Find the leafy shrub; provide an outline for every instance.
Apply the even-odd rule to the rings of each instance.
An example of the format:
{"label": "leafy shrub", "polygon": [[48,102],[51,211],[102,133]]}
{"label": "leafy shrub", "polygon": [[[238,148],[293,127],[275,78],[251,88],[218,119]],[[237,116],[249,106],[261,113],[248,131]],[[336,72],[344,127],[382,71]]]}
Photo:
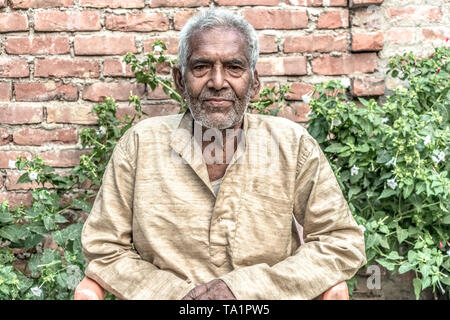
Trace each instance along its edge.
{"label": "leafy shrub", "polygon": [[339,82],[333,81],[315,86],[310,104],[312,112],[308,130],[316,138],[331,164],[356,220],[365,231],[365,242],[368,265],[374,260],[393,273],[404,273],[412,269],[417,274],[413,282],[415,294],[417,299],[421,291],[431,286],[434,293],[438,288],[440,294],[449,293],[450,250],[449,177],[450,162],[446,161],[449,155],[450,68],[449,47],[436,48],[432,57],[418,58],[411,53],[389,59],[389,74],[406,82],[404,87],[399,88],[380,105],[374,100],[359,99],[361,106],[350,100],[346,95],[346,87]]}

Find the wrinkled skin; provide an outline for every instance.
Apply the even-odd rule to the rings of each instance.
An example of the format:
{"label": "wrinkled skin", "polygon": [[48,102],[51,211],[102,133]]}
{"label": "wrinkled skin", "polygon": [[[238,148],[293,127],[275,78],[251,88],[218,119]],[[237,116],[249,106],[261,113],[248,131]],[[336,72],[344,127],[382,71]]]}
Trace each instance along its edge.
{"label": "wrinkled skin", "polygon": [[221,279],[215,279],[205,284],[198,285],[187,294],[182,300],[236,300],[236,298],[227,285]]}

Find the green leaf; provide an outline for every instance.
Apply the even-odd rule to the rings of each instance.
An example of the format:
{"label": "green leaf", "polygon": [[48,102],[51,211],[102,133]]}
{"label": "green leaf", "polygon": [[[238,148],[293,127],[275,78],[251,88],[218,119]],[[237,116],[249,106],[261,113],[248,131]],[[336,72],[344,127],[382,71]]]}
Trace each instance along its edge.
{"label": "green leaf", "polygon": [[445,216],[441,221],[443,224],[450,224],[450,214],[449,214]]}
{"label": "green leaf", "polygon": [[325,152],[332,153],[340,153],[350,149],[350,147],[349,146],[345,146],[339,143],[333,143],[324,150]]}
{"label": "green leaf", "polygon": [[414,269],[414,265],[413,265],[408,262],[403,263],[401,266],[400,266],[398,270],[399,274],[402,274],[407,272],[413,269]]}
{"label": "green leaf", "polygon": [[409,235],[407,230],[403,229],[399,227],[398,227],[396,231],[397,235],[397,239],[400,245],[404,240],[406,240],[407,239]]}
{"label": "green leaf", "polygon": [[25,173],[21,175],[17,181],[18,184],[31,182],[30,177],[29,179],[29,174],[27,173]]}
{"label": "green leaf", "polygon": [[413,283],[414,291],[416,298],[416,300],[419,300],[422,284],[422,282],[419,278],[415,278],[414,280],[413,278]]}
{"label": "green leaf", "polygon": [[450,286],[450,275],[446,274],[441,280],[440,278],[440,282],[446,284],[448,286]]}
{"label": "green leaf", "polygon": [[83,227],[83,223],[76,223],[78,224],[73,224],[62,230],[53,232],[52,235],[53,238],[58,244],[59,245],[64,247],[67,241],[72,240],[76,240],[76,239],[81,237],[81,232]]}
{"label": "green leaf", "polygon": [[395,265],[391,262],[385,259],[381,258],[377,259],[376,258],[376,263],[377,262],[388,270],[391,271],[393,271],[395,269]]}
{"label": "green leaf", "polygon": [[399,253],[395,251],[391,251],[387,257],[388,259],[393,260],[398,260],[403,258],[398,254]]}
{"label": "green leaf", "polygon": [[80,209],[88,213],[91,211],[92,207],[90,203],[86,201],[81,199],[76,198],[72,200],[72,204],[75,208]]}
{"label": "green leaf", "polygon": [[396,195],[397,191],[394,190],[389,188],[390,189],[384,189],[382,193],[378,198],[378,200],[381,199],[390,197],[394,195]]}
{"label": "green leaf", "polygon": [[30,233],[25,227],[17,225],[9,225],[0,229],[0,237],[11,241],[12,242],[17,242],[22,239],[23,239],[29,235]]}
{"label": "green leaf", "polygon": [[13,221],[13,218],[10,212],[8,211],[2,211],[4,212],[0,212],[0,224],[5,224],[9,223]]}

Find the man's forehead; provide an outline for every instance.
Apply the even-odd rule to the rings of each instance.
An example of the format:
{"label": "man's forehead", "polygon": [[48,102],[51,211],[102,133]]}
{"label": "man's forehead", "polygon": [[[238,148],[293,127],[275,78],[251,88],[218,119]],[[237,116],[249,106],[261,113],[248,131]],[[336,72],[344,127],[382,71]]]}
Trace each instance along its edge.
{"label": "man's forehead", "polygon": [[245,38],[239,31],[233,29],[217,28],[212,29],[195,31],[190,38],[191,49],[191,53],[189,60],[210,56],[210,55],[227,59],[236,58],[244,59],[248,62],[246,57],[246,53],[248,44]]}

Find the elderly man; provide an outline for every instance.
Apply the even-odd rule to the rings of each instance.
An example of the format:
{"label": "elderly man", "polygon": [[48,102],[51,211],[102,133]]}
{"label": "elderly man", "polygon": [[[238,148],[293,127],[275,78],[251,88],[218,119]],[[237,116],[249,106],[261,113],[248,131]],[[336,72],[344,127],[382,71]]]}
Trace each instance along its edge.
{"label": "elderly man", "polygon": [[[142,121],[127,131],[116,146],[91,213],[84,226],[82,234],[83,251],[88,264],[85,274],[120,299],[312,299],[336,284],[352,277],[365,262],[363,234],[355,222],[329,165],[318,144],[303,127],[287,119],[246,113],[250,98],[258,94],[260,82],[255,68],[259,50],[257,35],[252,27],[240,17],[224,10],[209,9],[192,18],[181,31],[179,41],[179,65],[173,69],[174,82],[178,91],[184,96],[189,108],[184,114],[150,118]],[[304,244],[301,244],[295,225],[297,220],[304,228]]]}

